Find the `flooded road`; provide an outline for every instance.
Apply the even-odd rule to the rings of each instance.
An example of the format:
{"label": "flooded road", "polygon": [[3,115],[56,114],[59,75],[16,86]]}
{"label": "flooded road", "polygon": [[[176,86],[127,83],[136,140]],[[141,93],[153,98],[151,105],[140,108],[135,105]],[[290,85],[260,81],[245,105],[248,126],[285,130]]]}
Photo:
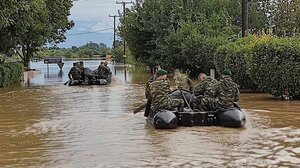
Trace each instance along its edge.
{"label": "flooded road", "polygon": [[[67,74],[72,62],[67,62],[62,72],[56,65],[51,65],[48,72],[45,64],[37,62],[31,66],[41,71],[33,78],[28,80],[27,87],[14,87],[6,89],[0,89],[0,167],[122,167],[300,167],[300,101],[283,101],[274,99],[267,95],[261,94],[242,94],[239,104],[245,113],[247,118],[246,127],[238,129],[218,127],[180,127],[174,130],[156,130],[147,125],[142,112],[134,115],[133,110],[146,102],[144,95],[144,85],[149,76],[141,73],[134,73],[128,70],[125,75],[122,66],[110,66],[114,75],[110,86],[77,86],[69,87],[62,84],[67,81]],[[86,61],[84,66],[95,69],[100,62],[94,61]]]}

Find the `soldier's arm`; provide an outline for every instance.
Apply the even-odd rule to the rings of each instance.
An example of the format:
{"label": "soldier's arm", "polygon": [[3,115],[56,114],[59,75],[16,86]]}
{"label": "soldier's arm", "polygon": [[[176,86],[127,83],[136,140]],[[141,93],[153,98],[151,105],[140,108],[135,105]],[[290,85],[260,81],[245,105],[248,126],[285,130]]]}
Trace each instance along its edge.
{"label": "soldier's arm", "polygon": [[237,86],[236,91],[235,100],[233,101],[237,102],[239,100],[240,96],[239,88]]}
{"label": "soldier's arm", "polygon": [[178,75],[174,75],[173,80],[173,81],[175,85],[175,89],[179,89],[180,88],[180,84],[182,79],[182,76]]}
{"label": "soldier's arm", "polygon": [[68,73],[68,77],[71,81],[72,77],[70,74],[69,75]]}
{"label": "soldier's arm", "polygon": [[152,98],[151,97],[150,89],[150,85],[152,81],[148,81],[146,85],[145,92],[145,97],[148,99]]}
{"label": "soldier's arm", "polygon": [[170,81],[167,79],[166,84],[166,86],[167,84],[166,89],[169,89],[167,91],[168,93],[172,92],[173,89],[171,89]]}
{"label": "soldier's arm", "polygon": [[204,95],[204,91],[203,82],[202,82],[198,84],[197,84],[194,89],[194,92],[195,96],[202,95]]}
{"label": "soldier's arm", "polygon": [[193,83],[191,79],[189,78],[187,78],[187,82],[189,86],[191,92],[192,90],[193,92]]}
{"label": "soldier's arm", "polygon": [[68,74],[69,79],[72,79],[72,77],[71,73],[72,69],[71,68]]}
{"label": "soldier's arm", "polygon": [[213,84],[212,85],[210,91],[211,95],[215,97],[215,96],[219,94],[220,87],[219,86],[220,82],[217,81]]}
{"label": "soldier's arm", "polygon": [[154,96],[152,96],[155,92],[156,88],[154,87],[156,87],[154,83],[155,82],[152,82],[150,83],[148,88],[150,88],[148,90],[150,91],[148,92],[151,98]]}

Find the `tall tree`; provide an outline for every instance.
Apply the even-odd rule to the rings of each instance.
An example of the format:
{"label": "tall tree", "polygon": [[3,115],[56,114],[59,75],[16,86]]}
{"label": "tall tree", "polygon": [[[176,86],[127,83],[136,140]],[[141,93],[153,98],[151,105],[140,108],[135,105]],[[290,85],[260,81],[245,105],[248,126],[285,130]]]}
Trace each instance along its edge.
{"label": "tall tree", "polygon": [[274,11],[273,15],[274,21],[273,30],[275,35],[282,36],[294,36],[297,32],[298,34],[300,33],[299,29],[300,25],[300,0],[281,0],[279,1],[274,1],[273,6],[273,11]]}
{"label": "tall tree", "polygon": [[23,59],[25,68],[29,68],[29,63],[30,59],[35,52],[39,50],[39,48],[46,44],[47,42],[54,45],[65,40],[65,35],[66,31],[72,28],[74,24],[73,22],[68,20],[68,16],[70,15],[70,9],[72,6],[72,0],[30,0],[32,1],[24,0],[7,0],[6,3],[12,5],[16,4],[16,7],[12,8],[16,11],[14,13],[8,12],[10,10],[10,6],[1,6],[1,11],[7,15],[5,15],[6,24],[3,24],[0,28],[1,41],[0,44],[0,52],[6,52],[10,48],[16,48],[20,57]]}
{"label": "tall tree", "polygon": [[[225,36],[229,37],[238,33],[239,28],[233,24],[232,17],[229,12],[232,6],[230,0],[176,0],[172,1],[168,0],[149,0],[144,3],[142,7],[128,13],[126,18],[121,20],[120,34],[125,39],[130,50],[137,60],[150,66],[160,62],[165,65],[162,66],[171,68],[178,67],[196,67],[197,64],[202,64],[206,63],[210,66],[211,62],[204,61],[196,63],[193,59],[203,57],[197,60],[209,60],[214,49],[222,43],[217,42],[217,40],[210,40],[206,38],[215,38],[221,36]],[[202,48],[201,44],[207,44],[205,48],[207,52],[198,50],[190,51],[193,49]],[[209,41],[210,43],[205,43]]]}

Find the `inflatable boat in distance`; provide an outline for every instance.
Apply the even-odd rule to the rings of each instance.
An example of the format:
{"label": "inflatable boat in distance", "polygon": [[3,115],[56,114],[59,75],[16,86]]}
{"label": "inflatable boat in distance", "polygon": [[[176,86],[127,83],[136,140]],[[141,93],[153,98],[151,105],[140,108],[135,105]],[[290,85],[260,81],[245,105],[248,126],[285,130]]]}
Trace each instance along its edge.
{"label": "inflatable boat in distance", "polygon": [[93,71],[88,68],[84,68],[84,72],[85,80],[75,80],[73,79],[68,82],[68,86],[86,85],[106,85],[110,84],[112,76],[111,77],[111,73],[107,76],[99,76],[98,74],[98,70],[95,70]]}

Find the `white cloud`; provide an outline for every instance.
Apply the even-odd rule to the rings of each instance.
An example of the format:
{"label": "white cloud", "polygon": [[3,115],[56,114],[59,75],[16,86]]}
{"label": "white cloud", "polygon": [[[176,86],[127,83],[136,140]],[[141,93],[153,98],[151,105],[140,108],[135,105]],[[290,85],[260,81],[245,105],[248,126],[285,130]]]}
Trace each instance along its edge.
{"label": "white cloud", "polygon": [[[102,41],[110,46],[112,44],[113,26],[114,25],[112,16],[110,18],[109,15],[118,15],[118,10],[123,11],[123,6],[119,4],[116,4],[116,0],[81,0],[73,2],[73,6],[71,10],[71,14],[69,18],[75,22],[75,26],[66,35],[67,39],[63,46],[66,47],[69,45],[79,45],[79,40],[81,45],[87,43],[85,42],[94,41],[99,43]],[[131,5],[126,5],[129,9]],[[117,18],[116,26],[119,22]],[[90,33],[94,31],[96,33]]]}
{"label": "white cloud", "polygon": [[76,21],[88,21],[86,22],[93,21],[103,21],[103,22],[112,20],[107,16],[112,15],[118,14],[118,10],[122,11],[122,5],[116,4],[116,0],[83,0],[81,1],[75,1],[73,2],[73,6],[71,10],[71,14],[70,18]]}

